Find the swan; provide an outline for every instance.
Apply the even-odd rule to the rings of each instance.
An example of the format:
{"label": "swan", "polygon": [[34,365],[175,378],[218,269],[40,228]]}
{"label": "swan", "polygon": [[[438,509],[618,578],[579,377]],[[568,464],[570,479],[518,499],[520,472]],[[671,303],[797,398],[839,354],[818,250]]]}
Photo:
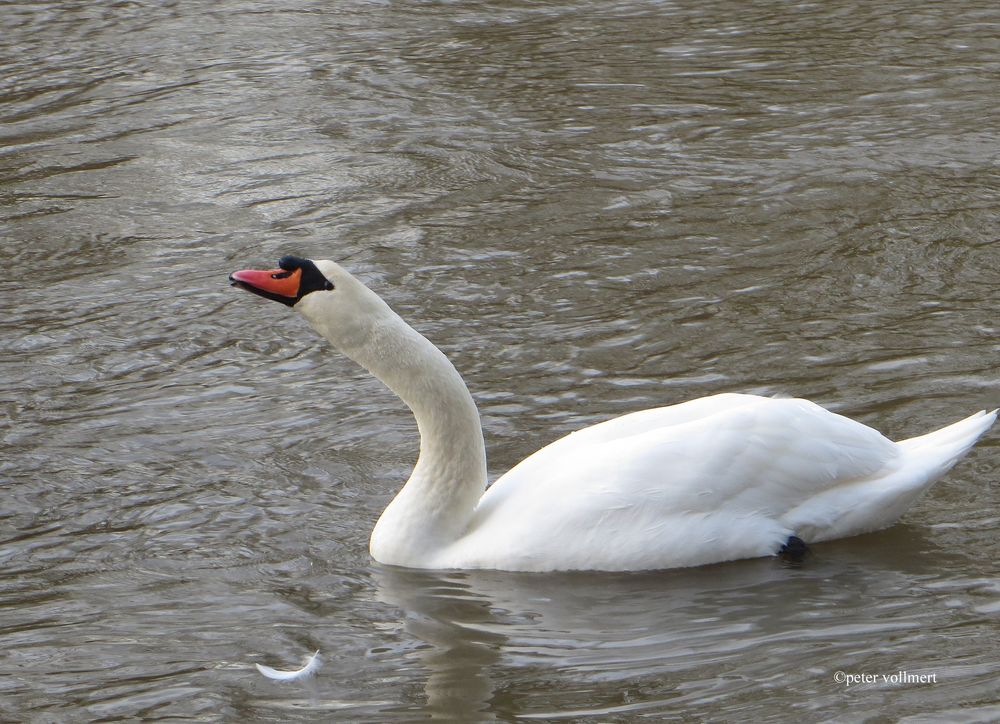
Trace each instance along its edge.
{"label": "swan", "polygon": [[727,393],[624,415],[569,434],[526,458],[487,488],[485,445],[477,408],[460,374],[440,350],[401,319],[383,300],[334,261],[282,256],[277,269],[235,271],[229,281],[236,286],[293,308],[334,347],[375,375],[413,411],[420,436],[419,456],[410,477],[379,518],[370,537],[370,554],[379,563],[414,568],[528,571],[583,570],[628,571],[666,569],[786,553],[802,555],[805,545],[887,528],[964,455],[997,418],[997,410],[982,412],[920,437],[894,443],[871,428],[805,400]]}

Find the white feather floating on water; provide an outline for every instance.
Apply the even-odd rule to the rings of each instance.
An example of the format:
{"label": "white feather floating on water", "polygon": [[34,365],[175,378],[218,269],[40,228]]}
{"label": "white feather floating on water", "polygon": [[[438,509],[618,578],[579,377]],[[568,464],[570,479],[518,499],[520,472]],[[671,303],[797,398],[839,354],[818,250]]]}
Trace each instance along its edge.
{"label": "white feather floating on water", "polygon": [[254,664],[259,672],[268,678],[279,681],[292,681],[310,676],[318,670],[321,664],[321,660],[319,656],[319,649],[315,653],[310,656],[302,668],[295,670],[279,670],[260,664]]}

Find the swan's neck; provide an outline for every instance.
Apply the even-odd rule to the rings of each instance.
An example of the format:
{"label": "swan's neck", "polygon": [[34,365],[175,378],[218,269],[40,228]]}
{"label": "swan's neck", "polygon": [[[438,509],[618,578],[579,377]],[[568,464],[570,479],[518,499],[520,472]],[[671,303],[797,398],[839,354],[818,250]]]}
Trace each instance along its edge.
{"label": "swan's neck", "polygon": [[426,563],[428,557],[462,535],[486,486],[486,463],[484,442],[477,408],[461,376],[442,352],[378,300],[379,308],[373,318],[346,341],[342,327],[330,330],[312,318],[313,325],[339,349],[371,372],[405,402],[415,416],[420,436],[420,449],[417,463],[409,479],[381,516],[372,533],[370,547],[373,557],[381,563],[412,566]]}

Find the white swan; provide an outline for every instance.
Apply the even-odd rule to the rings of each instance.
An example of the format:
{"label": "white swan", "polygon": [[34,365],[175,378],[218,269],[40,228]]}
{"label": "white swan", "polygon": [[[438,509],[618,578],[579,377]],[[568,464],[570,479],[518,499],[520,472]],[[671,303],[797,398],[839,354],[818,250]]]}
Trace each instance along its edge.
{"label": "white swan", "polygon": [[336,263],[285,256],[276,270],[234,272],[232,284],[292,307],[335,347],[374,374],[407,404],[416,417],[420,436],[420,456],[408,481],[382,514],[371,535],[370,552],[378,562],[416,568],[480,568],[526,571],[577,570],[646,570],[688,566],[776,554],[788,543],[815,542],[877,530],[892,525],[931,484],[953,466],[996,419],[997,411],[983,412],[929,434],[895,444],[871,428],[800,399],[775,399],[743,394],[720,394],[676,405],[631,413],[575,432],[534,453],[487,488],[485,448],[477,408],[461,377],[441,351],[408,325],[375,294]]}

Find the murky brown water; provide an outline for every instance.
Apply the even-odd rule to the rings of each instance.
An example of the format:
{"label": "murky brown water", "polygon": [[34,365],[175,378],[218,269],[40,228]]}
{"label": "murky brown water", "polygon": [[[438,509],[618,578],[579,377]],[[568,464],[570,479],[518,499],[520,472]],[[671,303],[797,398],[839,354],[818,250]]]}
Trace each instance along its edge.
{"label": "murky brown water", "polygon": [[[729,390],[805,396],[903,438],[999,403],[1000,19],[995,3],[574,2],[31,2],[2,6],[0,28],[0,230],[3,240],[0,472],[0,719],[39,722],[200,717],[233,721],[558,720],[834,720],[888,718],[981,721],[998,719],[1000,436],[997,431],[890,532],[824,545],[802,569],[762,560],[652,575],[425,574],[379,568],[367,558],[367,533],[415,459],[415,428],[406,410],[371,378],[328,350],[288,311],[229,289],[226,273],[291,253],[344,260],[457,362],[482,408],[493,476],[566,431],[627,411]],[[289,669],[317,648],[328,662],[311,684],[278,685],[260,677],[254,661]],[[834,672],[890,674],[935,674],[936,683],[844,686]]]}

